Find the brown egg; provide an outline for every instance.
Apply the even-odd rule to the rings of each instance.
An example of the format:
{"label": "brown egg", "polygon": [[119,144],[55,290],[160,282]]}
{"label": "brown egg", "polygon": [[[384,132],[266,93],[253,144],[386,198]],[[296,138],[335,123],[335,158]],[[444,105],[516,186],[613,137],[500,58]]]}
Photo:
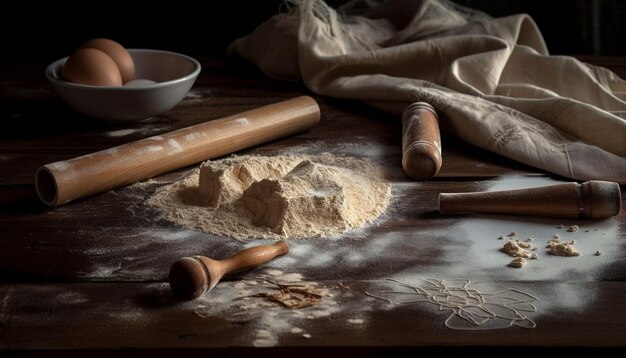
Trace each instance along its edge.
{"label": "brown egg", "polygon": [[113,59],[118,67],[121,74],[123,83],[131,81],[135,79],[135,66],[132,58],[128,51],[120,44],[112,40],[108,39],[99,38],[90,40],[82,44],[79,48],[94,48],[103,51]]}
{"label": "brown egg", "polygon": [[91,48],[83,48],[75,51],[68,59],[65,63],[63,69],[63,77],[68,81],[80,84],[100,86],[122,86],[122,78],[119,70],[113,59],[103,52],[99,50]]}

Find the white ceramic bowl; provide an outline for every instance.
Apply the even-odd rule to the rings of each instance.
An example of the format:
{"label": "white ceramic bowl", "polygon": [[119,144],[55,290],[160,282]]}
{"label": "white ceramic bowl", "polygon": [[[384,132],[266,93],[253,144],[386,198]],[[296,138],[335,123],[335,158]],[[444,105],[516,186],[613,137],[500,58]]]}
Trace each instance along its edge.
{"label": "white ceramic bowl", "polygon": [[46,70],[47,78],[63,100],[76,110],[88,116],[111,121],[135,121],[147,119],[165,112],[176,106],[184,97],[193,85],[199,74],[201,69],[199,62],[192,58],[178,53],[157,50],[139,49],[128,50],[134,61],[136,70],[136,79],[147,79],[157,83],[138,86],[96,86],[76,84],[63,80],[62,75],[62,70],[67,57],[56,61],[49,65]]}

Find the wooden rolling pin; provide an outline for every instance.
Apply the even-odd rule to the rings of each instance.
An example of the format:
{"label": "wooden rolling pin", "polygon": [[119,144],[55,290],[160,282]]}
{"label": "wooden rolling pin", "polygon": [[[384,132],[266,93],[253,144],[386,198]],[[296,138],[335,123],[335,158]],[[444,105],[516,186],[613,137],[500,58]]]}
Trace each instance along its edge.
{"label": "wooden rolling pin", "polygon": [[442,164],[441,149],[441,141],[438,121],[438,117],[434,109],[430,104],[423,102],[415,102],[408,106],[403,113],[402,122],[402,165],[406,174],[415,179],[424,180],[434,177],[440,169]]}
{"label": "wooden rolling pin", "polygon": [[38,169],[35,175],[35,185],[38,196],[46,204],[50,206],[62,205],[70,201],[139,181],[167,172],[306,130],[320,122],[320,110],[315,100],[306,95],[289,100],[254,109],[160,135],[133,142],[76,158],[44,165]]}
{"label": "wooden rolling pin", "polygon": [[536,216],[566,218],[605,218],[618,215],[621,209],[621,194],[619,184],[613,182],[592,180],[581,184],[575,183],[556,184],[541,187],[487,192],[459,193],[440,193],[439,198],[439,211],[442,213],[469,212]]}
{"label": "wooden rolling pin", "polygon": [[227,259],[219,261],[208,258],[204,256],[185,257],[178,260],[171,267],[169,273],[169,279],[170,287],[177,296],[184,299],[193,299],[198,297],[214,288],[223,276],[230,273],[253,268],[269,261],[278,256],[287,254],[289,250],[287,242],[281,241],[272,245],[258,246],[246,249],[239,252]]}

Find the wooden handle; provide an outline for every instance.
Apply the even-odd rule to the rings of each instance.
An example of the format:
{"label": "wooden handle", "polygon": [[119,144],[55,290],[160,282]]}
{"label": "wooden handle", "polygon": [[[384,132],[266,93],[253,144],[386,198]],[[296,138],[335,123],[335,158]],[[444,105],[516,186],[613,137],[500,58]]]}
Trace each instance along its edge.
{"label": "wooden handle", "polygon": [[35,185],[39,198],[49,206],[63,205],[67,202],[132,183],[167,172],[306,130],[320,122],[320,111],[316,101],[307,95],[289,100],[262,107],[160,135],[151,137],[69,160],[47,164],[37,170],[35,177]]}
{"label": "wooden handle", "polygon": [[219,261],[208,258],[204,256],[186,257],[180,259],[175,262],[170,269],[169,274],[169,280],[170,286],[175,294],[180,297],[186,299],[192,299],[200,296],[206,292],[211,290],[220,280],[223,276],[231,273],[256,267],[269,261],[274,258],[288,253],[289,249],[286,242],[281,241],[272,245],[268,245],[258,246],[246,249],[239,252],[227,259]]}
{"label": "wooden handle", "polygon": [[403,114],[402,123],[403,127],[402,132],[402,165],[406,174],[415,179],[424,180],[434,177],[440,169],[442,164],[441,149],[441,141],[438,121],[438,117],[434,109],[430,104],[422,102],[417,102],[408,106]]}
{"label": "wooden handle", "polygon": [[541,187],[487,192],[463,193],[440,193],[439,198],[439,211],[442,213],[469,212],[522,215],[567,218],[605,218],[617,215],[621,212],[621,194],[619,185],[613,182],[601,181],[589,181],[581,184],[571,183],[550,185]]}

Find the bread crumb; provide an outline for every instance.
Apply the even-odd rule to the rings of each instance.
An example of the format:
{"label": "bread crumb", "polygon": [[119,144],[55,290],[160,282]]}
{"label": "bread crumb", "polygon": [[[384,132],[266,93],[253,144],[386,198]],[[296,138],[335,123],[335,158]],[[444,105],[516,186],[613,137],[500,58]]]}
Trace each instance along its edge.
{"label": "bread crumb", "polygon": [[534,238],[530,237],[526,239],[526,242],[530,242],[534,241]]}
{"label": "bread crumb", "polygon": [[558,233],[553,235],[553,239],[559,239],[560,241],[560,236]]}
{"label": "bread crumb", "polygon": [[556,227],[559,228],[563,228],[566,226],[564,224],[560,224]]}
{"label": "bread crumb", "polygon": [[302,333],[302,338],[306,339],[310,339],[312,336],[311,334],[305,333],[303,335]]}
{"label": "bread crumb", "polygon": [[501,235],[496,239],[501,240],[505,239],[504,238],[504,237],[505,236]]}
{"label": "bread crumb", "polygon": [[515,233],[514,231],[512,232],[506,236],[510,237],[514,237],[518,235],[516,231]]}
{"label": "bread crumb", "polygon": [[598,256],[603,255],[603,251],[598,250],[593,254],[596,256]]}
{"label": "bread crumb", "polygon": [[521,257],[517,257],[510,262],[508,266],[515,268],[521,268],[525,265],[527,261],[526,259]]}

